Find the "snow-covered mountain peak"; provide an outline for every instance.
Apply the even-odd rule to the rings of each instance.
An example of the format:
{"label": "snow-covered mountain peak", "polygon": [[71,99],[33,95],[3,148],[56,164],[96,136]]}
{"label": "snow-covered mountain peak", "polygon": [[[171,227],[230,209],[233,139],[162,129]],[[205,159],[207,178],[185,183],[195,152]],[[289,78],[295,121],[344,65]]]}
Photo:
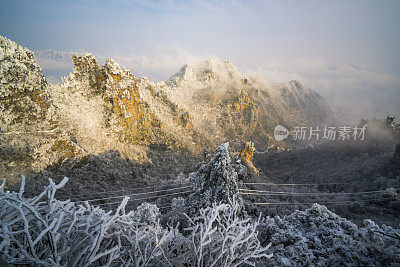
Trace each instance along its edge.
{"label": "snow-covered mountain peak", "polygon": [[202,62],[193,64],[186,64],[182,66],[179,72],[171,76],[169,83],[173,86],[201,86],[201,87],[210,85],[214,83],[232,83],[232,81],[242,81],[245,77],[245,75],[239,72],[236,67],[232,62],[228,61],[221,61],[215,58],[211,58]]}
{"label": "snow-covered mountain peak", "polygon": [[115,75],[121,74],[122,70],[120,66],[114,59],[111,58],[106,61],[106,66],[109,72]]}

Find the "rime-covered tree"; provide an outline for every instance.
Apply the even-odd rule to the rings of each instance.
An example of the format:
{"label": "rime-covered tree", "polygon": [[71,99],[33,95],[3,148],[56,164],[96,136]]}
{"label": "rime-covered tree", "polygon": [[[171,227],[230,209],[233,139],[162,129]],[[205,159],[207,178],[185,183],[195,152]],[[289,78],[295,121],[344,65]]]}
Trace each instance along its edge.
{"label": "rime-covered tree", "polygon": [[199,209],[212,206],[212,203],[229,203],[234,200],[239,202],[240,208],[239,214],[244,213],[243,201],[238,194],[239,190],[237,184],[238,175],[234,168],[228,151],[229,143],[224,143],[218,147],[210,161],[202,164],[196,172],[190,174],[189,178],[192,188],[195,192],[188,197],[187,203],[188,213],[191,214],[196,214]]}

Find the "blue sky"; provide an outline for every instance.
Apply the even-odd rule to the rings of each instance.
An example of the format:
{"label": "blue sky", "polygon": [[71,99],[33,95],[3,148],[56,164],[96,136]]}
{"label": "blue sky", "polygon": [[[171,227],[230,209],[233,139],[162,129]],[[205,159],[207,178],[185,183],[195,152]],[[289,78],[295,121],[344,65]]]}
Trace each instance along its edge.
{"label": "blue sky", "polygon": [[[335,105],[350,113],[383,116],[387,111],[400,117],[400,51],[400,1],[373,0],[347,1],[300,0],[294,1],[283,0],[261,1],[218,1],[214,0],[192,1],[133,1],[123,0],[109,1],[97,0],[75,1],[58,1],[40,0],[34,1],[0,0],[0,34],[5,36],[32,50],[85,51],[104,57],[114,57],[140,75],[145,75],[154,80],[165,79],[178,70],[180,65],[188,61],[211,57],[232,61],[243,72],[257,71],[272,81],[298,79],[306,86],[319,92]],[[47,64],[44,69],[52,67]]]}

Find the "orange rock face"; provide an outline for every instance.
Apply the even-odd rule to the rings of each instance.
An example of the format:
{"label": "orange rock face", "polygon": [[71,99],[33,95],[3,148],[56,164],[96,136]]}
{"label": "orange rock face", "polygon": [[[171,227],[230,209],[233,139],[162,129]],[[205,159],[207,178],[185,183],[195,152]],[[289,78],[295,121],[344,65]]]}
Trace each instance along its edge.
{"label": "orange rock face", "polygon": [[100,66],[96,61],[92,55],[85,54],[81,56],[73,56],[75,66],[74,71],[74,75],[79,78],[80,77],[84,80],[88,81],[92,92],[95,95],[99,94],[103,97],[104,105],[108,107],[106,116],[108,119],[107,123],[119,135],[121,139],[132,143],[153,142],[155,132],[162,128],[163,124],[146,108],[146,104],[141,99],[136,79],[132,73],[128,70],[120,68],[118,64],[112,60],[108,60],[104,66]]}
{"label": "orange rock face", "polygon": [[252,160],[254,153],[255,150],[254,143],[250,141],[251,142],[246,142],[243,146],[242,150],[240,154],[241,159],[243,164],[252,172],[257,175],[259,174],[259,170],[253,165]]}
{"label": "orange rock face", "polygon": [[242,161],[245,161],[252,162],[253,155],[255,150],[253,142],[246,142],[243,146],[242,150],[240,154]]}
{"label": "orange rock face", "polygon": [[132,128],[132,126],[138,122],[141,114],[139,109],[140,97],[138,89],[135,84],[133,79],[130,85],[125,88],[121,87],[119,84],[121,77],[119,74],[110,74],[113,80],[112,87],[113,92],[112,103],[112,109],[114,113],[122,126],[129,127],[134,131],[136,132],[138,131],[137,127]]}
{"label": "orange rock face", "polygon": [[250,103],[249,97],[245,91],[241,91],[235,100],[235,101],[233,105],[234,106],[234,110],[243,110],[248,107],[249,107]]}

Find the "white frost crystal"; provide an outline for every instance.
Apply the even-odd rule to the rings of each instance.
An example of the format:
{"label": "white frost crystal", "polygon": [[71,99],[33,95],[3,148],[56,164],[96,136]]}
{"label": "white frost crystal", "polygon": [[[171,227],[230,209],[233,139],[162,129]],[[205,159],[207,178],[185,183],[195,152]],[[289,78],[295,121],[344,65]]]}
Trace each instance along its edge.
{"label": "white frost crystal", "polygon": [[272,242],[272,246],[271,250],[275,255],[267,263],[274,266],[351,266],[357,265],[368,266],[398,266],[400,263],[400,241],[398,238],[400,235],[400,231],[386,226],[380,227],[370,220],[364,220],[364,227],[359,227],[355,224],[341,217],[330,211],[324,206],[315,203],[311,208],[304,211],[296,211],[289,215],[282,218],[277,216],[273,218],[267,217],[264,222],[260,225],[261,237],[268,242]]}
{"label": "white frost crystal", "polygon": [[12,115],[21,123],[20,119],[29,116],[25,113],[25,117],[21,114],[13,114],[16,113],[22,113],[23,109],[27,111],[27,113],[37,116],[36,112],[41,114],[46,112],[46,108],[32,102],[39,97],[48,98],[47,89],[47,84],[43,76],[41,67],[35,62],[33,53],[5,37],[0,36],[0,118],[3,117],[7,110],[12,110],[14,111]]}
{"label": "white frost crystal", "polygon": [[159,210],[157,206],[156,205],[145,202],[144,201],[131,215],[131,216],[133,220],[138,222],[139,223],[144,223],[149,225],[153,225],[156,224],[158,215],[159,215]]}
{"label": "white frost crystal", "polygon": [[110,72],[111,73],[117,75],[117,74],[121,74],[121,72],[122,72],[120,67],[119,64],[112,59],[111,58],[107,60],[106,65],[106,66]]}
{"label": "white frost crystal", "polygon": [[21,46],[3,36],[0,36],[0,74],[1,80],[0,93],[0,97],[8,96],[13,90],[21,91],[28,90],[32,91],[34,89],[41,88],[45,82],[43,77],[41,68],[36,63],[32,53],[28,49]]}

